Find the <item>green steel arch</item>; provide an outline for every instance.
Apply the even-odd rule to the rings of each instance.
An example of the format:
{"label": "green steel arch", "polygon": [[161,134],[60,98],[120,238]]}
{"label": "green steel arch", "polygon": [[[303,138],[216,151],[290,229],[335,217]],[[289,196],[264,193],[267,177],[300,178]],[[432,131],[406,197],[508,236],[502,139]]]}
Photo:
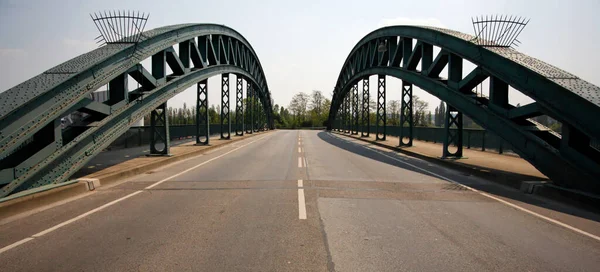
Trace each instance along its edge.
{"label": "green steel arch", "polygon": [[[267,116],[267,123],[272,126],[272,113],[271,96],[261,64],[254,50],[245,38],[236,31],[223,25],[207,24],[182,24],[162,27],[143,32],[138,43],[111,43],[61,64],[0,94],[0,187],[0,197],[16,192],[48,184],[63,182],[138,120],[183,90],[212,76],[232,73],[245,80],[257,95]],[[89,113],[91,117],[84,125],[64,132],[60,128],[60,118],[74,111]],[[105,103],[96,102],[89,98],[92,92],[107,84],[123,93],[114,95]],[[126,87],[128,74],[140,84],[140,88],[130,91]],[[149,72],[140,62],[152,57],[152,68]],[[167,64],[173,74],[166,75]],[[174,45],[179,45],[179,55],[174,49]]]}
{"label": "green steel arch", "polygon": [[[345,61],[335,86],[330,112],[328,129],[331,129],[343,100],[356,83],[372,74],[392,76],[419,87],[444,101],[511,144],[516,152],[559,185],[591,192],[600,192],[600,152],[591,145],[600,138],[600,122],[596,121],[600,113],[600,88],[560,69],[507,47],[481,46],[474,42],[474,36],[447,29],[413,26],[390,26],[373,31],[358,42]],[[520,107],[515,107],[508,104],[508,85],[532,98],[536,102]],[[563,126],[562,135],[554,132],[529,118],[541,115],[547,115],[561,122]],[[473,92],[473,88],[489,78],[490,85],[490,97],[480,96]],[[468,60],[477,68],[467,75],[462,75],[462,60]],[[442,78],[438,75],[444,68],[448,68],[448,78]],[[440,48],[440,52],[434,57],[433,46]]]}

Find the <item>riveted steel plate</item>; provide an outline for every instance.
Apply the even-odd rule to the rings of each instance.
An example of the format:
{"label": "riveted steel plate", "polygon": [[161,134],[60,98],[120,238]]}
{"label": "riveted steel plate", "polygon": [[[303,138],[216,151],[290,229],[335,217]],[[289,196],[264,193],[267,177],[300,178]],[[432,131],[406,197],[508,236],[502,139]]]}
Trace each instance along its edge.
{"label": "riveted steel plate", "polygon": [[132,46],[131,44],[108,44],[72,59],[48,70],[44,73],[77,73],[89,68],[100,61],[109,57],[113,55],[117,52],[127,47]]}
{"label": "riveted steel plate", "polygon": [[72,76],[72,74],[64,73],[66,74],[41,74],[8,90],[0,95],[0,116],[3,116],[15,109],[24,103],[45,92],[52,87],[57,85],[64,81],[68,78]]}

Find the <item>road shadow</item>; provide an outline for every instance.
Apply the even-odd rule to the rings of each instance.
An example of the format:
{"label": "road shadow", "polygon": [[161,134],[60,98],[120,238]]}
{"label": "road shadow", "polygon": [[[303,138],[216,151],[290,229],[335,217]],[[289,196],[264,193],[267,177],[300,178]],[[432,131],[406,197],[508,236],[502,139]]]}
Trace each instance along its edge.
{"label": "road shadow", "polygon": [[[469,175],[477,176],[471,173],[457,169],[453,169],[457,173],[450,174],[446,172],[438,172],[440,167],[448,168],[440,163],[416,159],[412,159],[409,163],[441,176],[447,177],[454,181],[480,191],[507,198],[513,199],[528,204],[598,222],[600,222],[600,210],[596,207],[583,204],[574,200],[564,199],[558,200],[552,199],[548,199],[535,195],[529,195],[509,186],[478,176],[479,180],[483,179],[489,181],[489,183],[476,183],[468,180]],[[318,138],[331,145],[349,152],[390,165],[439,179],[439,177],[427,172],[390,158],[383,155],[384,154],[402,161],[402,157],[398,156],[394,151],[388,150],[381,150],[375,151],[343,140],[333,133],[323,131],[316,134]],[[438,167],[432,167],[428,164],[436,164]],[[532,179],[525,179],[522,181],[529,181]]]}

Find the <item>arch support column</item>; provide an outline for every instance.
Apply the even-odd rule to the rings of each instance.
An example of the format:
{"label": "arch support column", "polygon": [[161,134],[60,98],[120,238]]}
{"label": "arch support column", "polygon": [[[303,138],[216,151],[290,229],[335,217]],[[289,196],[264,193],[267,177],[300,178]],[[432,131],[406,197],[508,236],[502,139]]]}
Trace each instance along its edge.
{"label": "arch support column", "polygon": [[361,137],[369,137],[370,135],[370,107],[369,102],[370,104],[369,87],[369,79],[368,77],[364,79],[363,80],[362,105],[362,126]]}
{"label": "arch support column", "polygon": [[208,88],[207,84],[208,80],[206,79],[197,83],[197,93],[196,116],[196,145],[209,145],[210,132],[209,125],[210,123],[208,111]]}
{"label": "arch support column", "polygon": [[353,124],[352,135],[358,135],[360,130],[359,125],[359,101],[358,88],[358,84],[353,85],[352,102],[352,110]]}
{"label": "arch support column", "polygon": [[[413,142],[413,129],[414,125],[413,120],[413,112],[412,89],[412,84],[402,80],[402,97],[401,101],[400,122],[400,129],[399,146],[412,146]],[[404,141],[404,138],[408,138],[407,142]],[[405,125],[409,128],[405,131]]]}
{"label": "arch support column", "polygon": [[351,93],[348,93],[345,98],[344,101],[345,106],[344,107],[345,111],[344,115],[345,117],[344,132],[346,133],[350,133],[351,131],[351,122],[352,124],[351,115],[351,111],[350,107],[351,105],[350,101],[351,97]]}
{"label": "arch support column", "polygon": [[[170,156],[170,147],[169,126],[167,112],[167,101],[159,106],[151,112],[151,124],[150,128],[151,132],[150,137],[150,156]],[[161,142],[164,144],[163,148],[159,150],[158,146]]]}
{"label": "arch support column", "polygon": [[236,122],[236,126],[235,135],[238,136],[243,136],[244,134],[244,122],[243,99],[243,79],[239,74],[236,78],[236,118],[235,116]]}
{"label": "arch support column", "polygon": [[[456,109],[452,106],[448,104],[445,119],[445,133],[443,149],[443,154],[442,158],[461,158],[463,149],[463,114]],[[449,147],[452,145],[456,146],[457,149],[454,153],[450,152]]]}
{"label": "arch support column", "polygon": [[259,106],[259,97],[257,94],[257,90],[254,90],[253,112],[253,128],[254,132],[259,132],[260,115]]}
{"label": "arch support column", "polygon": [[376,125],[376,140],[386,140],[386,79],[385,75],[378,75],[378,91]]}
{"label": "arch support column", "polygon": [[221,101],[221,116],[220,120],[221,134],[221,139],[225,139],[227,140],[231,138],[231,128],[230,109],[229,80],[229,74],[222,74],[222,78]]}
{"label": "arch support column", "polygon": [[247,83],[246,96],[246,114],[245,118],[247,119],[246,121],[248,125],[246,128],[246,133],[248,134],[252,134],[253,132],[253,122],[252,118],[253,118],[252,108],[254,96],[253,95],[253,88],[251,84],[252,83]]}

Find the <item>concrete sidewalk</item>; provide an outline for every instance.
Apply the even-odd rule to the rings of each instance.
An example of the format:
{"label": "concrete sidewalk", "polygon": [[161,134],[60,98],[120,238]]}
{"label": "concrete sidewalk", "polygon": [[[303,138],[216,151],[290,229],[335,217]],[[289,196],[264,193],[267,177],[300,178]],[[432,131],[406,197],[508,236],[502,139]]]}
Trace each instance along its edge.
{"label": "concrete sidewalk", "polygon": [[519,186],[521,181],[534,180],[544,180],[549,179],[528,162],[514,154],[499,154],[495,152],[485,151],[463,148],[463,159],[441,159],[443,149],[443,145],[439,143],[426,142],[418,140],[413,140],[413,146],[409,147],[398,147],[400,139],[396,136],[387,136],[385,141],[376,141],[375,134],[372,133],[370,137],[360,137],[360,135],[352,135],[345,133],[335,132],[335,133],[375,144],[387,148],[396,150],[406,154],[443,163],[449,166],[453,166],[458,167],[464,170],[468,170],[475,175],[480,175],[507,183],[513,186]]}

